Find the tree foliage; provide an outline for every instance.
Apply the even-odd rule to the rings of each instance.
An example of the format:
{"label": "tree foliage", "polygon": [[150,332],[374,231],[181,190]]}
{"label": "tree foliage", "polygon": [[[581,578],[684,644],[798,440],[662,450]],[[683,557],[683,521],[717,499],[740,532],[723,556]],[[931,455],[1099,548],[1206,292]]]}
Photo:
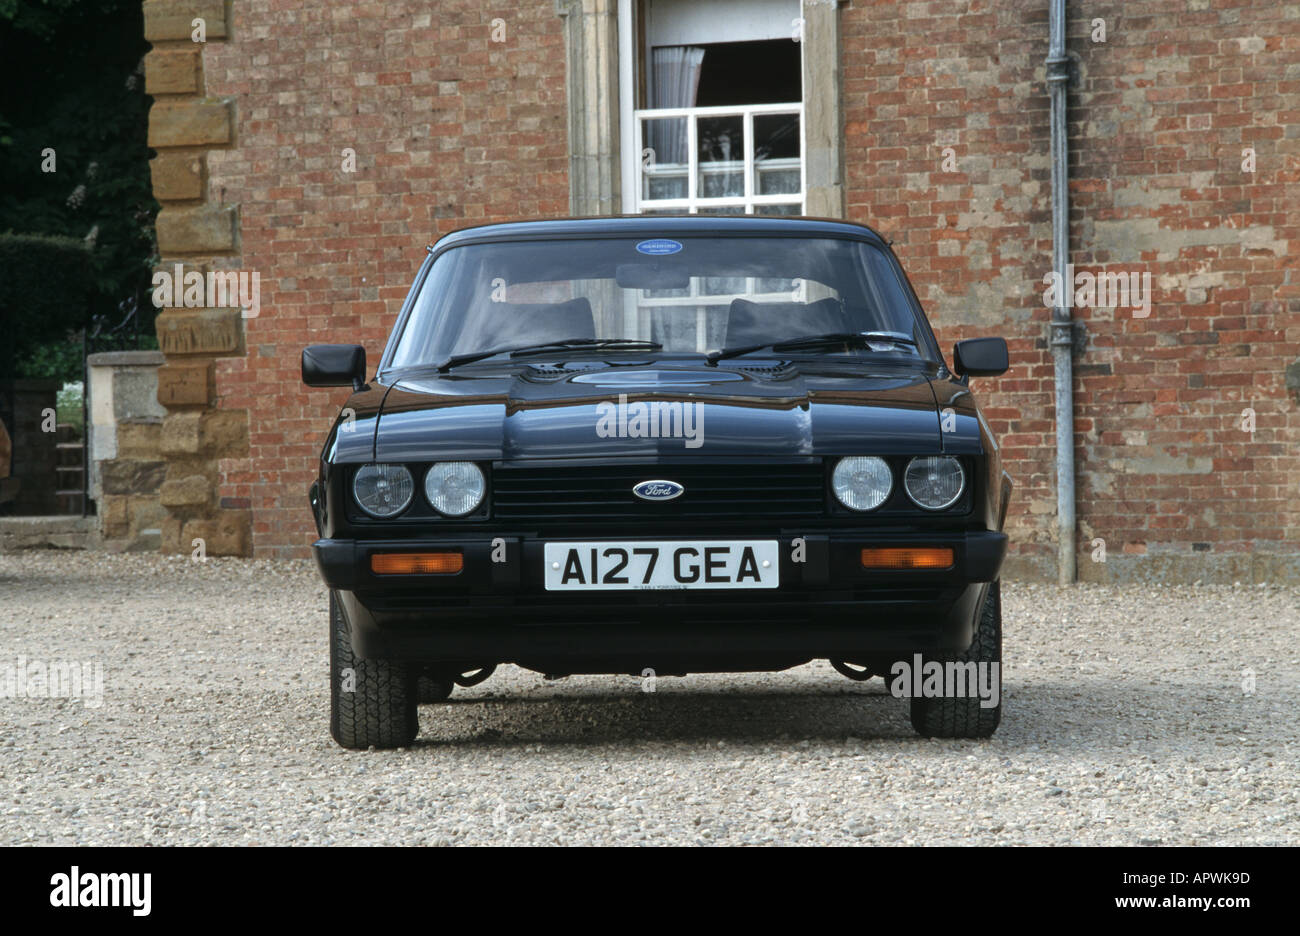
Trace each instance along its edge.
{"label": "tree foliage", "polygon": [[[47,240],[12,238],[0,258],[0,277],[18,274],[13,264],[33,267],[54,300],[40,303],[31,295],[32,278],[21,273],[23,305],[0,309],[8,330],[25,353],[15,348],[12,365],[19,375],[79,378],[75,356],[36,347],[72,341],[71,333],[89,325],[97,330],[110,329],[131,310],[142,309],[141,332],[152,333],[152,308],[148,299],[149,274],[157,255],[152,222],[158,209],[151,192],[147,140],[148,97],[144,93],[142,60],[146,50],[140,0],[0,0],[0,80],[5,88],[0,109],[0,233],[46,236]],[[69,294],[81,289],[81,276],[51,265],[54,257],[68,258],[68,239],[84,245],[90,282],[78,309],[66,309]],[[50,307],[58,308],[59,333],[49,336]],[[14,246],[31,248],[32,253],[16,259]],[[0,302],[12,302],[17,292],[0,292]]]}

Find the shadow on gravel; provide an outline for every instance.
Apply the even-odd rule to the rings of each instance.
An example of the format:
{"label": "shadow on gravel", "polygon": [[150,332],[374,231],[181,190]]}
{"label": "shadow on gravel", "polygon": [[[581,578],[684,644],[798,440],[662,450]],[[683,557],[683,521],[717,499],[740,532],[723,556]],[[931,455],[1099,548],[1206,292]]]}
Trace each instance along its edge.
{"label": "shadow on gravel", "polygon": [[747,689],[742,693],[679,690],[613,696],[596,694],[538,699],[534,697],[471,699],[420,707],[421,734],[414,747],[492,744],[565,743],[598,744],[627,742],[698,741],[758,741],[843,740],[847,738],[904,738],[912,736],[906,702],[892,698],[879,688],[824,695]]}
{"label": "shadow on gravel", "polygon": [[1178,746],[1183,751],[1238,753],[1257,746],[1263,751],[1277,750],[1274,745],[1293,745],[1300,737],[1294,722],[1278,718],[1273,709],[1279,706],[1294,710],[1296,699],[1283,694],[1272,697],[1248,696],[1232,685],[1196,682],[1151,684],[1118,675],[1111,677],[1089,677],[1067,682],[1038,682],[1015,686],[1005,693],[1003,719],[996,737],[1004,746],[1071,749],[1081,746],[1150,749]]}
{"label": "shadow on gravel", "polygon": [[[690,741],[776,742],[866,740],[930,742],[912,733],[906,700],[890,697],[879,683],[843,691],[774,691],[750,687],[738,692],[682,690],[617,695],[577,694],[571,696],[471,698],[421,707],[421,734],[414,747],[474,746],[484,744],[572,743],[591,744]],[[1106,677],[1017,685],[1005,691],[1003,721],[992,741],[951,742],[974,748],[992,744],[1003,757],[1018,749],[1151,748],[1173,745],[1210,751],[1260,745],[1264,752],[1296,741],[1300,731],[1277,723],[1268,706],[1293,702],[1279,697],[1270,703],[1222,689],[1211,691],[1202,686],[1125,684]]]}

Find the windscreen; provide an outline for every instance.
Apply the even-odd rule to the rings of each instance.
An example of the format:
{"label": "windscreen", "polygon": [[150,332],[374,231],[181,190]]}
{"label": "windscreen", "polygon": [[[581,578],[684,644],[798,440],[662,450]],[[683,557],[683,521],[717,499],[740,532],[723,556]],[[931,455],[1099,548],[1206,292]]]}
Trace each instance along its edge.
{"label": "windscreen", "polygon": [[923,359],[938,357],[893,257],[873,244],[834,237],[713,237],[562,239],[501,242],[454,247],[435,259],[396,344],[391,368],[437,364],[455,355],[563,341],[640,340],[662,344],[662,353],[699,353],[831,333],[894,333],[916,343],[887,343],[854,351]]}

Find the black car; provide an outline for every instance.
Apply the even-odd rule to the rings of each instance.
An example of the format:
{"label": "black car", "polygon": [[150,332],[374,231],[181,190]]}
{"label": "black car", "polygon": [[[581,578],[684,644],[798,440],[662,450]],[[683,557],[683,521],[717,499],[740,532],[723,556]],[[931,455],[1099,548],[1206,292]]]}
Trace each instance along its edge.
{"label": "black car", "polygon": [[969,387],[970,376],[999,375],[1009,367],[1003,338],[959,341],[949,368],[897,258],[878,234],[857,224],[801,218],[637,216],[485,225],[447,235],[429,249],[372,379],[360,345],[315,345],[302,352],[302,380],[314,387],[352,385],[353,392],[326,438],[310,500],[320,538],[312,548],[331,597],[332,736],[348,748],[402,746],[418,734],[417,703],[439,700],[508,662],[549,675],[608,673],[665,676],[697,672],[781,670],[824,658],[853,679],[882,675],[896,695],[909,696],[914,727],[927,736],[988,737],[998,725],[1001,630],[998,577],[1008,539],[1001,530],[1012,485]]}

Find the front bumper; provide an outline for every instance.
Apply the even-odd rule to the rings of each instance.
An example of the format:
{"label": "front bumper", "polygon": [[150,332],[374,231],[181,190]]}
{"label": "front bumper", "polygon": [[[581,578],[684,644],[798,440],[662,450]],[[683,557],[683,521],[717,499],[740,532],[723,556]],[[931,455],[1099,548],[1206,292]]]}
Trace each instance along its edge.
{"label": "front bumper", "polygon": [[[965,649],[971,642],[976,615],[988,584],[997,578],[1008,545],[1005,534],[988,531],[885,534],[847,531],[815,535],[784,530],[772,537],[781,541],[780,587],[772,590],[734,590],[547,592],[544,587],[543,544],[564,541],[564,537],[466,535],[394,540],[320,539],[312,547],[325,584],[338,592],[358,656],[468,665],[511,662],[550,672],[638,672],[647,665],[659,672],[782,668],[820,657],[862,661],[900,653]],[[952,546],[955,562],[945,570],[887,571],[863,569],[860,559],[862,547],[907,546]],[[465,558],[462,572],[450,575],[375,575],[369,561],[374,553],[416,550],[459,550]],[[805,539],[804,562],[793,562],[795,538]],[[604,537],[628,545],[658,537]]]}

